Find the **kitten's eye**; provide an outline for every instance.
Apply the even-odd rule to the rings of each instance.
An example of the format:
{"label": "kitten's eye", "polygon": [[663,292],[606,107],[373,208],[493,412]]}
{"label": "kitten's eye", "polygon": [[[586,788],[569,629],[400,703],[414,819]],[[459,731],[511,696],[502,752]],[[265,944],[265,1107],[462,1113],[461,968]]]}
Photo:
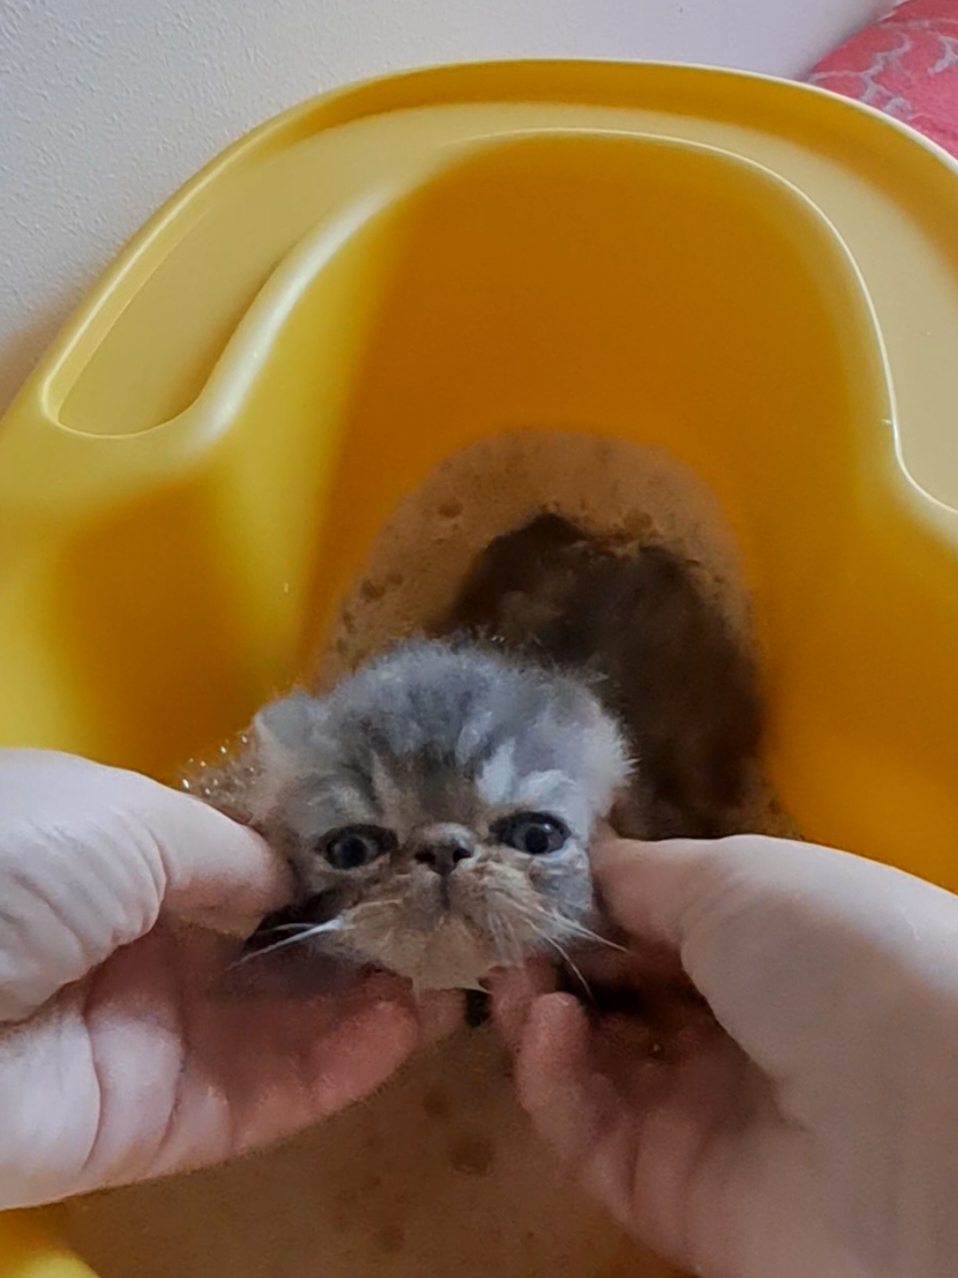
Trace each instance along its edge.
{"label": "kitten's eye", "polygon": [[501,843],[531,855],[544,855],[560,850],[569,839],[569,831],[562,821],[550,814],[529,812],[515,814],[500,821],[492,829],[493,836]]}
{"label": "kitten's eye", "polygon": [[366,866],[379,857],[396,849],[398,840],[392,831],[373,825],[353,825],[333,831],[323,840],[320,850],[333,867],[343,870],[357,869]]}

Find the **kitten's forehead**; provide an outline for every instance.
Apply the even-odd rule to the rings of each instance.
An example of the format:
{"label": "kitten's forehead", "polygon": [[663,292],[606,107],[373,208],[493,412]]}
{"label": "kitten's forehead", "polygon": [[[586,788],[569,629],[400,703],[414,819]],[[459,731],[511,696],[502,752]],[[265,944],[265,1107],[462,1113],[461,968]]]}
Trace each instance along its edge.
{"label": "kitten's forehead", "polygon": [[381,821],[404,837],[424,824],[449,823],[476,824],[481,818],[482,812],[471,776],[462,769],[456,767],[447,759],[424,752],[416,755],[396,758],[377,754],[372,758],[371,773],[376,806]]}
{"label": "kitten's forehead", "polygon": [[402,840],[423,825],[454,821],[479,826],[487,816],[488,806],[481,798],[471,775],[430,750],[399,756],[366,749],[354,753],[343,752],[335,762],[328,759],[322,771],[307,771],[289,787],[282,798],[283,822],[302,839],[316,838],[325,831],[350,824],[378,824],[395,831]]}
{"label": "kitten's forehead", "polygon": [[569,679],[470,648],[425,641],[404,644],[365,668],[314,703],[311,715],[299,701],[279,723],[286,734],[279,746],[283,767],[296,777],[296,827],[314,829],[360,821],[382,823],[402,833],[426,821],[481,821],[494,808],[520,807],[552,811],[583,831],[605,806],[627,770],[619,734],[588,689]]}
{"label": "kitten's forehead", "polygon": [[561,768],[553,768],[531,771],[520,766],[517,745],[515,739],[508,739],[486,760],[475,776],[475,789],[481,800],[490,806],[507,807],[548,808],[550,804],[560,802],[575,785],[577,779]]}
{"label": "kitten's forehead", "polygon": [[594,696],[582,685],[559,674],[517,665],[506,659],[475,649],[425,641],[401,645],[336,688],[327,700],[327,732],[352,745],[358,754],[370,749],[384,760],[427,754],[473,774],[508,741],[515,742],[515,766],[529,772],[558,767],[571,771],[582,752],[581,734],[604,716]]}

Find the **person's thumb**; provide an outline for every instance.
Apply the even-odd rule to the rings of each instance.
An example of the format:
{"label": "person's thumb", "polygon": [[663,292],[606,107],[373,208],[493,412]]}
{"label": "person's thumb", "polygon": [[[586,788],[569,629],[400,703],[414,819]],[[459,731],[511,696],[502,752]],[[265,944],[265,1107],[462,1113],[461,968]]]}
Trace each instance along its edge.
{"label": "person's thumb", "polygon": [[958,930],[958,908],[952,895],[891,868],[827,848],[757,836],[744,836],[712,842],[682,840],[652,844],[613,840],[596,847],[592,855],[597,890],[606,913],[633,938],[669,945],[723,1027],[769,1077],[814,1074],[835,1051],[835,1025],[842,1025],[846,1050],[854,1027],[864,1038],[854,1044],[863,1055],[868,1052],[868,1023],[890,1014],[891,1007],[914,1004],[952,968],[942,962]]}
{"label": "person's thumb", "polygon": [[263,915],[283,902],[289,891],[288,870],[259,836],[192,798],[140,775],[54,752],[31,750],[0,750],[0,895],[4,924],[0,932],[0,1021],[21,1020],[62,986],[77,980],[119,948],[148,933],[163,911],[233,933],[246,935]]}
{"label": "person's thumb", "polygon": [[147,782],[138,816],[154,838],[157,869],[162,886],[161,908],[164,912],[243,937],[248,934],[265,914],[288,902],[292,889],[289,868],[260,835],[196,799],[153,782]]}

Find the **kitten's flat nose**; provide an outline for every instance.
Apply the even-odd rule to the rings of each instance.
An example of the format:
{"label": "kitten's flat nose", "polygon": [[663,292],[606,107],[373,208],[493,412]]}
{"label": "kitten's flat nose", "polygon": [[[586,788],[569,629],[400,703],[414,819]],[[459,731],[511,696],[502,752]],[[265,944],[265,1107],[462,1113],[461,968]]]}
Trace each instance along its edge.
{"label": "kitten's flat nose", "polygon": [[476,851],[473,834],[468,827],[451,822],[439,822],[421,827],[412,835],[412,845],[416,861],[427,866],[443,877],[448,876],[463,861],[473,856]]}
{"label": "kitten's flat nose", "polygon": [[416,860],[432,869],[441,876],[448,876],[461,861],[468,859],[472,854],[471,849],[456,842],[443,842],[422,847],[416,854]]}

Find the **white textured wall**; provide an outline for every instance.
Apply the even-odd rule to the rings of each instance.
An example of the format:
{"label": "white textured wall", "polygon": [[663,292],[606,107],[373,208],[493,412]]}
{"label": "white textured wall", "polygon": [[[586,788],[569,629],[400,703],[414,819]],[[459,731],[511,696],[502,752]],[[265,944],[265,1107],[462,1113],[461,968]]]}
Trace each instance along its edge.
{"label": "white textured wall", "polygon": [[345,81],[393,69],[446,61],[519,56],[578,56],[698,61],[795,76],[851,30],[888,6],[890,0],[0,0],[0,410],[4,406],[59,324],[119,246],[164,198],[231,139],[287,105]]}

